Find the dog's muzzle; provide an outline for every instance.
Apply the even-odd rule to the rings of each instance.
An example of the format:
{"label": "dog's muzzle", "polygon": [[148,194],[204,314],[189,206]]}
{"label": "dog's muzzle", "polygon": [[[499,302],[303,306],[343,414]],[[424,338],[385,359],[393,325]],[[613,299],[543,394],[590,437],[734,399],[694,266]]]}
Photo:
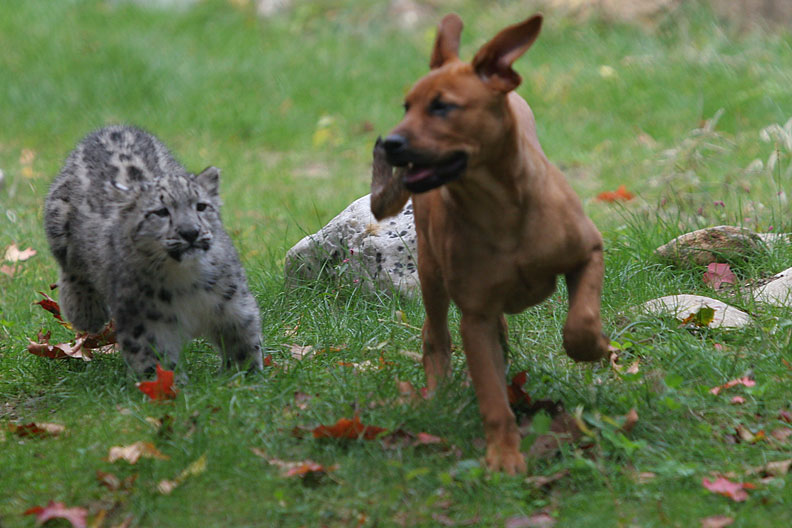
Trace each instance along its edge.
{"label": "dog's muzzle", "polygon": [[464,151],[457,151],[439,158],[414,151],[410,148],[406,138],[397,134],[390,134],[382,143],[388,163],[394,166],[402,168],[402,183],[410,191],[416,193],[425,192],[460,178],[467,168],[468,156]]}

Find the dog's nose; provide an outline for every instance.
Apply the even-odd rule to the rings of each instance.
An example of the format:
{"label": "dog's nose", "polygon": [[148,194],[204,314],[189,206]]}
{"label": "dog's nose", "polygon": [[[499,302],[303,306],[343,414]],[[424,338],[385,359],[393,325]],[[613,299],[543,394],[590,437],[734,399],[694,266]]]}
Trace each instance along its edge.
{"label": "dog's nose", "polygon": [[197,227],[192,225],[188,225],[186,226],[180,226],[177,230],[179,235],[186,241],[190,243],[194,242],[198,238],[199,231]]}
{"label": "dog's nose", "polygon": [[406,149],[408,144],[407,140],[404,136],[397,134],[391,134],[384,139],[383,146],[387,154],[392,156],[400,154]]}

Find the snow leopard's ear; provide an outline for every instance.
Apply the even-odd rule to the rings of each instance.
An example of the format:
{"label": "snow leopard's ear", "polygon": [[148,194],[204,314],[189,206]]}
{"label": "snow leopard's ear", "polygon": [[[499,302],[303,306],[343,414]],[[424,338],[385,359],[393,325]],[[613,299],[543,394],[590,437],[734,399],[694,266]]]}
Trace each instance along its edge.
{"label": "snow leopard's ear", "polygon": [[214,166],[210,166],[195,176],[195,181],[212,196],[216,197],[219,193],[219,186],[220,170]]}

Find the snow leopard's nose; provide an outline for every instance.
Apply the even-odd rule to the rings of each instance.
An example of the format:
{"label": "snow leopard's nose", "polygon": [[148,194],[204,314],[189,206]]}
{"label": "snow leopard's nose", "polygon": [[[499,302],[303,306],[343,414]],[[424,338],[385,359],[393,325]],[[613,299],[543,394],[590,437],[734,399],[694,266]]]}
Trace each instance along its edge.
{"label": "snow leopard's nose", "polygon": [[199,234],[199,231],[196,226],[192,225],[185,226],[179,226],[177,229],[178,234],[185,240],[190,243],[194,242],[197,238]]}

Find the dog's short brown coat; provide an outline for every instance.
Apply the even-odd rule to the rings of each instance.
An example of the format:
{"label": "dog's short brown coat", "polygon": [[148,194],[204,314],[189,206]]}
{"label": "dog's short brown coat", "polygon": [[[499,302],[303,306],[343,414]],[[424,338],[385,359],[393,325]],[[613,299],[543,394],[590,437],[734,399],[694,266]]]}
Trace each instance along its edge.
{"label": "dog's short brown coat", "polygon": [[603,275],[602,239],[561,172],[547,159],[537,139],[533,113],[527,103],[513,91],[522,80],[510,65],[534,43],[543,21],[540,14],[505,29],[479,50],[471,64],[457,58],[462,21],[453,13],[442,20],[430,61],[431,71],[416,82],[405,98],[405,117],[374,150],[371,209],[378,219],[398,213],[412,194],[418,246],[418,268],[426,314],[423,330],[423,360],[429,390],[434,390],[450,372],[450,339],[446,317],[451,299],[462,313],[460,329],[467,361],[479,403],[487,441],[486,462],[491,469],[512,473],[525,471],[518,430],[507,398],[503,344],[507,340],[504,313],[517,313],[547,298],[554,290],[557,275],[565,275],[569,292],[569,311],[563,332],[565,352],[576,360],[593,361],[605,356],[609,342],[601,331],[600,300]]}

